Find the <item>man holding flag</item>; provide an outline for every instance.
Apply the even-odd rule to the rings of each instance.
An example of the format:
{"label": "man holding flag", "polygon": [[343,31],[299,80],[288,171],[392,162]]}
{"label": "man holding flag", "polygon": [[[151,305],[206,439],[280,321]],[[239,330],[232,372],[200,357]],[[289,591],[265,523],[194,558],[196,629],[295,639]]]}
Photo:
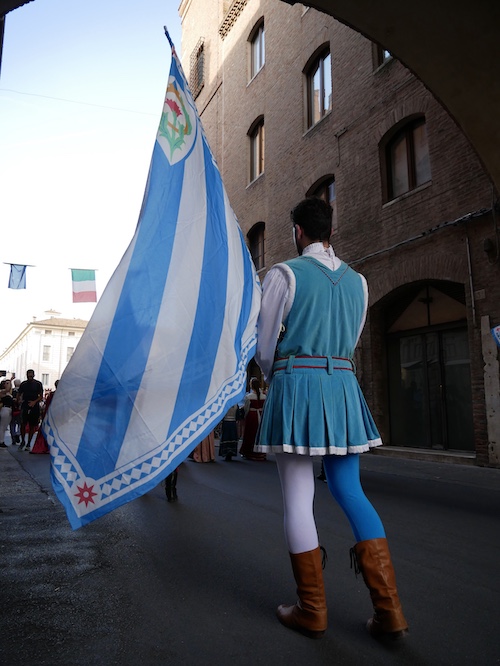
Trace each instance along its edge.
{"label": "man holding flag", "polygon": [[43,426],[51,451],[53,485],[75,529],[142,495],[171,473],[222,418],[229,408],[244,396],[247,364],[254,354],[256,343],[256,322],[260,305],[260,285],[244,239],[225,192],[221,177],[207,142],[179,60],[172,45],[172,62],[163,111],[155,144],[144,199],[135,235],[101,298],[83,336],[64,373]]}

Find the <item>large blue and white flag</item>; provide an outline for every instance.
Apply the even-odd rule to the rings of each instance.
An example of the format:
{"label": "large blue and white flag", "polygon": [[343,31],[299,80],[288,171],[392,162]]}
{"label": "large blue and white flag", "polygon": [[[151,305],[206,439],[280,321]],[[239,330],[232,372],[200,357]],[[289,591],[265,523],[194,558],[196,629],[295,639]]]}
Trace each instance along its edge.
{"label": "large blue and white flag", "polygon": [[256,348],[256,322],[260,305],[260,285],[241,231],[230,205],[219,172],[207,142],[182,69],[172,45],[172,61],[164,107],[154,148],[144,199],[135,235],[98,303],[94,313],[58,385],[42,429],[50,445],[53,485],[74,530],[152,489],[187,457],[199,441],[213,430],[228,409],[245,395],[246,367]]}

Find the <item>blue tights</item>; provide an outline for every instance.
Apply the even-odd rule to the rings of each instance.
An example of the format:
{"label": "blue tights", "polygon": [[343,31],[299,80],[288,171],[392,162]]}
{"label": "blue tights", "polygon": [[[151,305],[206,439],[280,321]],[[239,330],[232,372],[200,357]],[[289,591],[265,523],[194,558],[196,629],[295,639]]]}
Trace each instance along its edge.
{"label": "blue tights", "polygon": [[330,455],[323,458],[324,469],[331,494],[338,503],[349,520],[352,529],[357,542],[372,539],[385,538],[385,530],[378,514],[366,496],[361,485],[359,469],[359,454],[350,454],[345,456]]}
{"label": "blue tights", "polygon": [[[276,460],[282,488],[284,512],[284,527],[288,548],[291,553],[302,553],[318,547],[318,537],[314,515],[315,480],[313,470],[313,458],[309,456],[283,453],[276,453]],[[359,470],[359,454],[350,454],[345,456],[330,455],[324,457],[324,467],[330,491],[348,518],[357,542],[372,539],[385,537],[383,525],[377,513],[365,495],[360,483]]]}

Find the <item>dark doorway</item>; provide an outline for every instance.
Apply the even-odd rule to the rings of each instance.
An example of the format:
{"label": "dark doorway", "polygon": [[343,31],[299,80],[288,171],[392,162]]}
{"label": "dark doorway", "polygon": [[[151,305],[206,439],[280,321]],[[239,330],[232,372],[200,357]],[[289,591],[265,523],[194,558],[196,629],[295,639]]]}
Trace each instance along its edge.
{"label": "dark doorway", "polygon": [[440,449],[474,450],[470,375],[467,330],[462,328],[396,336],[389,340],[388,350],[389,368],[391,443],[397,446]]}
{"label": "dark doorway", "polygon": [[467,330],[464,287],[456,283],[430,281],[410,285],[394,293],[386,308],[391,444],[396,446],[474,451],[469,350]]}

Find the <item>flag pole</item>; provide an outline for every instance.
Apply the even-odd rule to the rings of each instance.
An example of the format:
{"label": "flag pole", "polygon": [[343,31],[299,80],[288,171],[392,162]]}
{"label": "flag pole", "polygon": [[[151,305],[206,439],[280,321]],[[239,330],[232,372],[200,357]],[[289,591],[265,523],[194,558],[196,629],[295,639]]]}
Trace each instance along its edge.
{"label": "flag pole", "polygon": [[3,262],[3,264],[13,266],[21,266],[32,267],[36,267],[34,266],[36,265],[15,264],[17,263],[7,262]]}
{"label": "flag pole", "polygon": [[174,49],[175,48],[173,43],[170,37],[166,26],[164,26],[164,31],[167,38],[169,42],[172,49]]}

